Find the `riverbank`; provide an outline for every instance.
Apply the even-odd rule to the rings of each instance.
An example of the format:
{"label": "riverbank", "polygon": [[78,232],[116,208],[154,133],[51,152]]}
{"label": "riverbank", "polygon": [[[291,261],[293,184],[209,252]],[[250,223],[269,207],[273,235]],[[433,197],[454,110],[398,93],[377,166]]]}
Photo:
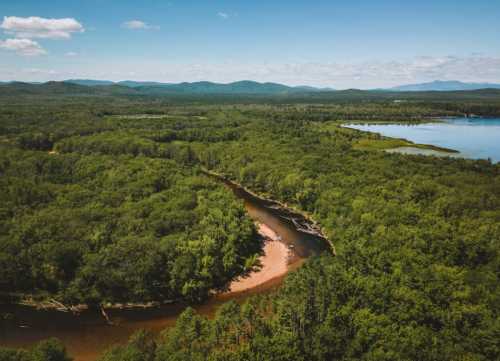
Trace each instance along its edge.
{"label": "riverbank", "polygon": [[230,284],[228,293],[233,293],[246,291],[259,286],[276,278],[284,276],[288,271],[288,265],[292,255],[291,249],[286,244],[282,242],[280,237],[275,231],[265,224],[257,224],[259,234],[265,238],[265,242],[263,250],[263,254],[259,259],[260,269],[245,276],[239,278],[235,280]]}
{"label": "riverbank", "polygon": [[[288,271],[291,264],[295,268],[294,260],[308,257],[308,252],[300,252],[305,248],[298,245],[286,244],[280,235],[268,225],[257,221],[257,231],[266,240],[264,244],[263,255],[259,260],[262,265],[261,269],[232,281],[228,287],[230,291],[213,294],[224,297],[228,294],[248,291],[254,288],[262,287],[274,279],[283,278]],[[281,202],[263,197],[247,189],[236,182],[232,181],[220,174],[203,168],[202,172],[223,182],[233,190],[237,196],[245,199],[250,196],[268,210],[286,222],[298,232],[302,232],[318,239],[329,245],[332,254],[336,255],[335,247],[324,234],[320,226],[305,213]],[[85,304],[66,305],[52,298],[48,298],[35,295],[10,295],[4,295],[4,302],[32,308],[41,311],[52,311],[67,312],[76,315],[89,311],[89,306]],[[128,303],[108,303],[101,305],[100,312],[109,323],[107,312],[115,310],[137,310],[161,307],[183,302],[182,300],[167,300],[163,302]],[[319,253],[318,247],[311,248],[318,248],[312,253]],[[53,150],[50,154],[58,154]]]}
{"label": "riverbank", "polygon": [[207,175],[215,178],[223,182],[232,188],[236,193],[240,191],[244,192],[257,201],[263,204],[268,209],[274,212],[284,220],[289,222],[300,232],[307,233],[322,240],[324,242],[329,246],[329,250],[335,257],[336,251],[333,242],[329,239],[321,226],[312,218],[310,214],[295,207],[279,201],[267,198],[248,189],[241,184],[228,178],[227,176],[202,167],[201,172]]}
{"label": "riverbank", "polygon": [[244,302],[249,296],[274,292],[282,283],[289,272],[301,266],[309,256],[318,254],[328,248],[328,244],[308,233],[299,232],[292,222],[280,216],[278,210],[268,207],[270,203],[261,201],[243,190],[231,187],[237,197],[243,200],[248,214],[258,225],[259,234],[267,240],[261,260],[262,266],[261,271],[252,273],[247,277],[233,281],[226,292],[216,294],[200,305],[191,305],[181,302],[160,305],[156,304],[135,305],[125,304],[109,308],[105,305],[106,312],[111,324],[95,310],[84,309],[76,315],[72,312],[61,312],[56,309],[63,307],[56,302],[44,309],[37,309],[34,303],[28,306],[17,304],[2,305],[1,312],[8,317],[0,329],[0,346],[19,348],[30,347],[38,341],[52,337],[60,339],[65,345],[70,355],[76,361],[95,361],[103,351],[116,344],[125,344],[131,335],[138,330],[145,329],[157,334],[175,325],[178,316],[189,306],[193,307],[198,313],[212,318],[219,306],[228,301]]}

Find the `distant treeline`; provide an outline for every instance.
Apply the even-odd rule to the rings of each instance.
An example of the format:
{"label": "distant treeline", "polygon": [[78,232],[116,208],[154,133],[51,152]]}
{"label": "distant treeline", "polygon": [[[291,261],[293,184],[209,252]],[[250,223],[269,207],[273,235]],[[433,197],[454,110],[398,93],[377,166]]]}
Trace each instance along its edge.
{"label": "distant treeline", "polygon": [[424,107],[432,109],[432,113],[440,115],[450,113],[459,115],[468,114],[474,114],[488,116],[500,116],[500,89],[486,89],[463,91],[435,91],[399,92],[380,90],[357,90],[329,91],[309,90],[302,88],[292,88],[277,84],[261,84],[257,86],[252,82],[248,85],[242,84],[224,91],[217,92],[211,91],[212,87],[202,83],[193,88],[192,84],[186,89],[152,85],[131,87],[119,85],[108,85],[88,86],[64,82],[50,82],[42,84],[14,83],[0,84],[0,98],[15,98],[14,101],[33,101],[33,96],[48,98],[39,101],[57,101],[63,98],[98,98],[97,102],[102,102],[103,98],[121,98],[109,100],[106,102],[150,102],[153,98],[155,103],[172,104],[221,104],[343,104],[347,105],[354,104],[362,108],[367,103],[373,102],[388,105],[393,102],[403,109]]}

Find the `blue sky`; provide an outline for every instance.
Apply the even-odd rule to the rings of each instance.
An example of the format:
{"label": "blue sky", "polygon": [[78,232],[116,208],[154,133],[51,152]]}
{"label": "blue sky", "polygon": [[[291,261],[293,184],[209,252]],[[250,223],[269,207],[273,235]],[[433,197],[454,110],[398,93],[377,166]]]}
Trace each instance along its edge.
{"label": "blue sky", "polygon": [[205,80],[225,82],[244,79],[345,88],[371,88],[442,79],[500,83],[500,0],[434,0],[406,1],[398,0],[302,1],[273,1],[107,0],[2,0],[0,4],[0,69],[0,80],[42,81],[75,78],[152,80],[170,82]]}

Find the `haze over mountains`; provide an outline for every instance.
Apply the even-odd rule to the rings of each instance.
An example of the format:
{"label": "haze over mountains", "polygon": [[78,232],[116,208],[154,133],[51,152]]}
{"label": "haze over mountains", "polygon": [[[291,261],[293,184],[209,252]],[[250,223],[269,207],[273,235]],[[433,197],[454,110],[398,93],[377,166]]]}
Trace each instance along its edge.
{"label": "haze over mountains", "polygon": [[[297,86],[293,87],[277,83],[261,83],[247,80],[224,84],[206,81],[194,82],[172,83],[166,83],[147,81],[143,82],[139,81],[125,81],[115,82],[104,80],[70,79],[65,82],[88,86],[111,85],[120,85],[134,88],[145,87],[159,87],[174,92],[197,93],[215,93],[242,94],[266,94],[327,91],[333,91],[333,88],[321,88],[310,86]],[[486,89],[500,89],[500,84],[486,83],[469,83],[458,81],[445,81],[438,80],[431,82],[405,85],[379,90],[400,91],[456,91]]]}
{"label": "haze over mountains", "polygon": [[490,89],[500,89],[500,84],[486,83],[468,83],[457,81],[444,81],[436,80],[436,81],[424,83],[416,84],[404,85],[391,88],[388,90],[401,91],[456,91],[467,90]]}
{"label": "haze over mountains", "polygon": [[[105,94],[158,95],[291,95],[316,93],[333,93],[336,89],[328,88],[320,88],[309,86],[289,86],[277,83],[261,83],[247,80],[234,82],[225,84],[206,81],[175,83],[165,83],[149,81],[124,81],[116,82],[105,80],[72,79],[61,82],[50,81],[46,83],[0,82],[0,93],[24,93],[28,94],[41,92],[60,93],[68,92],[73,93]],[[500,89],[500,84],[482,83],[466,83],[458,81],[435,81],[426,83],[406,85],[385,89],[367,90],[362,92],[391,92],[396,94],[401,92],[464,91],[471,91],[483,89]],[[351,88],[351,92],[358,91]]]}
{"label": "haze over mountains", "polygon": [[76,79],[72,79],[64,81],[67,83],[89,86],[114,85],[124,86],[143,90],[148,87],[161,88],[161,93],[169,93],[210,94],[282,94],[302,92],[312,92],[332,90],[334,89],[319,88],[304,86],[300,86],[294,87],[281,84],[268,82],[262,83],[246,80],[224,84],[206,81],[174,83],[170,83],[130,81],[123,81],[117,82],[96,80]]}
{"label": "haze over mountains", "polygon": [[[267,94],[305,92],[333,91],[333,88],[321,88],[310,86],[297,86],[293,87],[277,83],[261,83],[247,80],[224,84],[206,81],[194,82],[172,83],[166,83],[147,81],[143,82],[139,81],[125,81],[115,82],[103,80],[72,79],[65,82],[88,86],[109,85],[120,85],[134,88],[145,87],[159,87],[174,92],[197,93],[260,94]],[[438,80],[431,82],[403,85],[382,90],[399,91],[456,91],[467,90],[490,89],[500,89],[500,84],[486,83],[469,83],[458,81],[445,81]]]}
{"label": "haze over mountains", "polygon": [[461,91],[405,91],[383,90],[359,90],[355,89],[328,91],[323,91],[306,87],[289,87],[281,84],[248,82],[240,82],[228,84],[218,84],[206,82],[157,85],[146,85],[128,86],[116,84],[112,82],[101,85],[83,85],[70,82],[60,82],[52,81],[44,83],[33,83],[13,82],[5,84],[0,84],[0,96],[18,97],[31,96],[55,96],[84,97],[109,96],[142,97],[147,96],[172,98],[193,101],[207,101],[212,102],[216,100],[227,102],[263,102],[271,100],[279,102],[309,102],[352,101],[358,99],[378,101],[410,101],[455,100],[491,99],[496,100],[500,98],[500,89],[485,89]]}

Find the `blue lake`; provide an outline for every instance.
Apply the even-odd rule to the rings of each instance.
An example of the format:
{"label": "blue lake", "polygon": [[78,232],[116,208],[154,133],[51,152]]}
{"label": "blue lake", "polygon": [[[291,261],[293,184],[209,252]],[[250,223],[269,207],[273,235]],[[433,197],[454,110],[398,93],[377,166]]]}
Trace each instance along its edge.
{"label": "blue lake", "polygon": [[[490,158],[493,162],[500,162],[500,118],[448,118],[439,123],[429,123],[414,125],[386,124],[353,124],[345,125],[351,128],[378,133],[386,136],[396,138],[403,138],[411,141],[415,143],[428,144],[454,149],[460,152],[459,156],[467,158],[480,159],[486,159]],[[406,152],[403,148],[402,153],[410,153],[410,151]]]}

